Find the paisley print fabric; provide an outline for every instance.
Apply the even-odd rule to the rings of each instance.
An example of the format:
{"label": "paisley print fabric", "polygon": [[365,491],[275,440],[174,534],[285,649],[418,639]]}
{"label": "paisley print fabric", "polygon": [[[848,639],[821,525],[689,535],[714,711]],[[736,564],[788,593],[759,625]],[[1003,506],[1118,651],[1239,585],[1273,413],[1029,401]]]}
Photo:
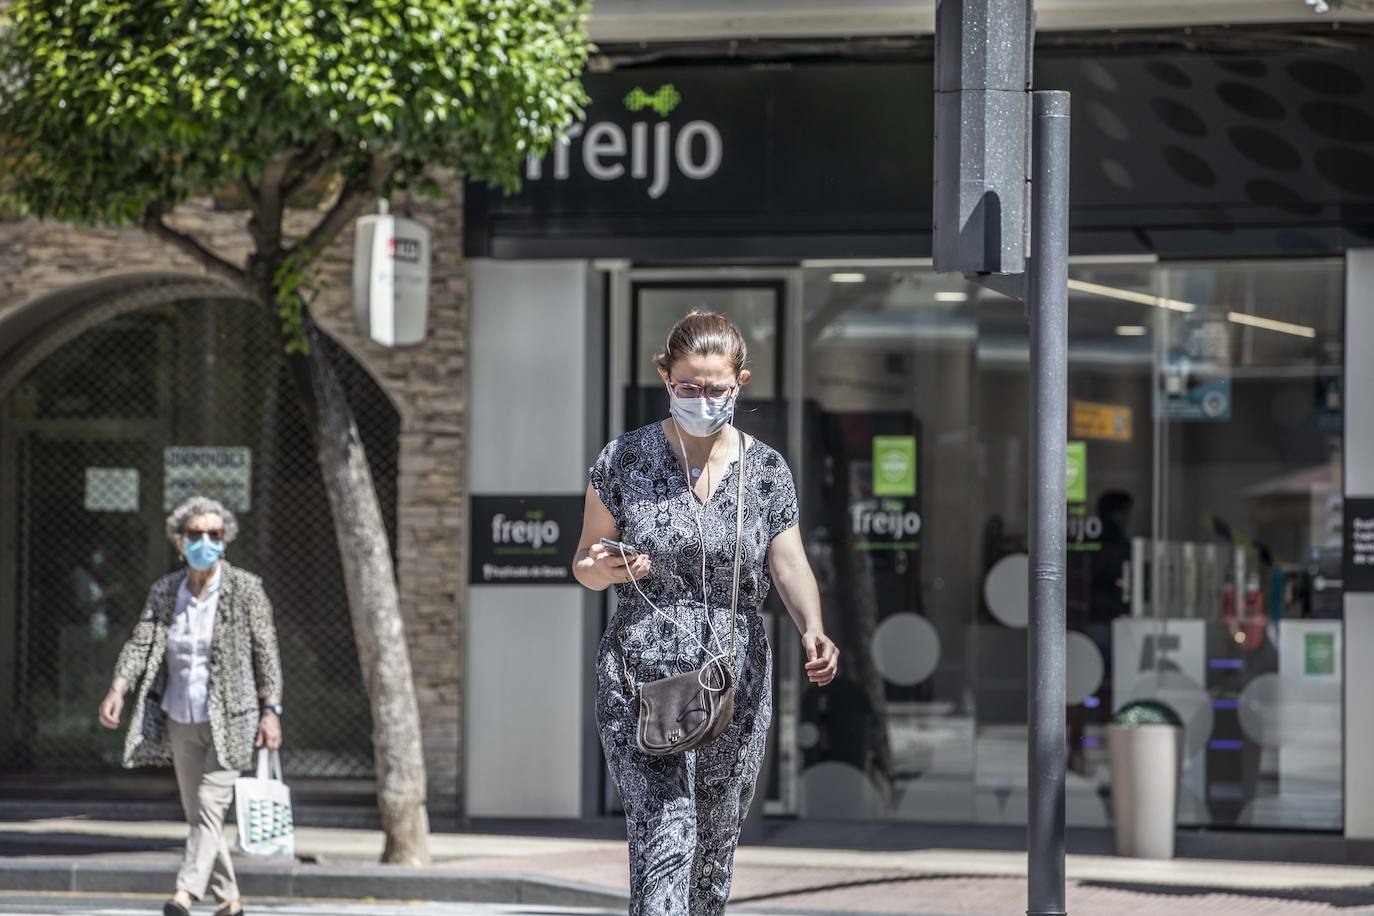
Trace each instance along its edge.
{"label": "paisley print fabric", "polygon": [[[790,468],[775,450],[754,440],[747,449],[735,663],[736,693],[733,721],[717,740],[697,751],[662,757],[644,755],[636,746],[637,704],[625,678],[639,683],[694,670],[706,659],[702,644],[714,651],[729,651],[729,610],[733,573],[738,463],[733,463],[703,507],[694,494],[659,422],[627,433],[606,446],[589,473],[593,487],[614,518],[623,540],[651,556],[653,569],[639,584],[647,596],[681,626],[655,613],[630,583],[616,585],[617,611],[599,646],[596,714],[603,749],[626,810],[631,880],[631,916],[707,916],[722,913],[729,894],[735,846],[755,789],[771,716],[771,656],[759,610],[771,586],[766,552],[773,538],[798,522],[797,500]],[[703,533],[710,623],[702,602]]]}

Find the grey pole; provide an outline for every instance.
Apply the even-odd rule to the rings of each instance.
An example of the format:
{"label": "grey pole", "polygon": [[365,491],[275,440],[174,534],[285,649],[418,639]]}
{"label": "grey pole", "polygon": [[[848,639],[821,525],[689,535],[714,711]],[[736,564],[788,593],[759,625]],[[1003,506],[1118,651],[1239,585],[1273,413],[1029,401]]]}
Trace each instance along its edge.
{"label": "grey pole", "polygon": [[1030,321],[1030,413],[1031,417],[1029,585],[1031,600],[1029,642],[1028,916],[1065,916],[1066,633],[1066,517],[1068,200],[1069,196],[1070,98],[1067,92],[1041,91],[1033,93],[1032,160],[1032,234],[1028,301]]}

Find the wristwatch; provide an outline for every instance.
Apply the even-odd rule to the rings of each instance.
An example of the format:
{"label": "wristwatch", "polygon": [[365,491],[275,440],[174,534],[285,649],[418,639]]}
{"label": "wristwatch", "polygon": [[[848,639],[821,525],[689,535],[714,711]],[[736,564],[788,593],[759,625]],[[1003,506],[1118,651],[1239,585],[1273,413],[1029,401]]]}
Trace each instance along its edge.
{"label": "wristwatch", "polygon": [[263,711],[269,711],[280,717],[283,715],[284,709],[281,704],[262,704],[260,708]]}

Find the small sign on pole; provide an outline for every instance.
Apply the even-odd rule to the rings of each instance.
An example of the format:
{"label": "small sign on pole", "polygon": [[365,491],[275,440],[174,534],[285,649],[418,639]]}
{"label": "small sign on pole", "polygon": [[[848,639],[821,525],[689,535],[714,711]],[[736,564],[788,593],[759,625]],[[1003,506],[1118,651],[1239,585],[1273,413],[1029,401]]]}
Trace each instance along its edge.
{"label": "small sign on pole", "polygon": [[355,325],[359,331],[383,346],[403,346],[421,344],[426,336],[431,264],[431,234],[429,229],[415,220],[390,214],[386,202],[380,201],[380,213],[361,216],[356,224],[353,291]]}

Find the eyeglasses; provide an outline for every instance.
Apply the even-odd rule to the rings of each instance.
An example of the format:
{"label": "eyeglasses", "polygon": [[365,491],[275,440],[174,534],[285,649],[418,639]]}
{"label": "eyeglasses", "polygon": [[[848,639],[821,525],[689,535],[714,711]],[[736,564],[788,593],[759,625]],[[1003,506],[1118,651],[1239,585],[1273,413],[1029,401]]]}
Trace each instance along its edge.
{"label": "eyeglasses", "polygon": [[733,395],[737,389],[737,385],[712,385],[704,387],[689,383],[669,382],[669,386],[679,398],[690,399],[705,397],[714,399]]}
{"label": "eyeglasses", "polygon": [[223,528],[202,530],[198,529],[189,528],[184,531],[184,535],[188,541],[196,541],[208,536],[214,541],[223,541],[224,537],[224,532]]}

